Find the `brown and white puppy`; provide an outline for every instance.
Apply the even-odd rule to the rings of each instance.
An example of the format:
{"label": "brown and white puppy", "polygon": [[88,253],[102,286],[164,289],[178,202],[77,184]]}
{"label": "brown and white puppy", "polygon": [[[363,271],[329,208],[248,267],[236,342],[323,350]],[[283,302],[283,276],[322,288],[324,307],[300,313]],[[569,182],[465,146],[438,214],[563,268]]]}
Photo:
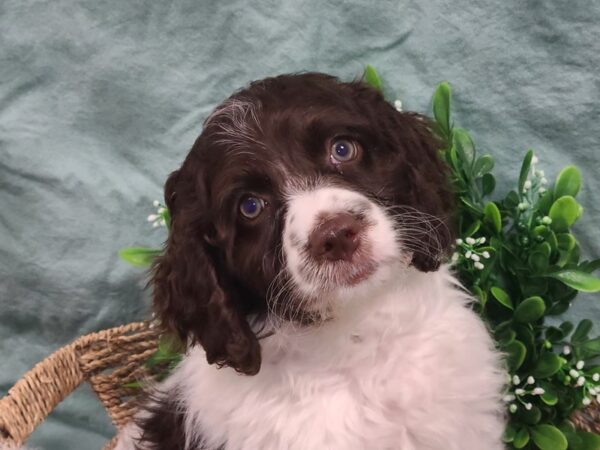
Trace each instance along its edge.
{"label": "brown and white puppy", "polygon": [[437,154],[439,146],[425,117],[396,111],[377,91],[360,82],[343,83],[325,74],[309,73],[261,79],[230,97],[211,114],[181,168],[168,177],[164,195],[173,219],[165,251],[154,266],[154,307],[162,325],[188,343],[187,354],[169,379],[157,388],[136,426],[126,429],[118,449],[195,449],[365,448],[501,450],[502,419],[500,394],[503,378],[499,357],[483,324],[468,306],[469,300],[442,262],[452,240],[447,221],[453,204],[446,171]]}

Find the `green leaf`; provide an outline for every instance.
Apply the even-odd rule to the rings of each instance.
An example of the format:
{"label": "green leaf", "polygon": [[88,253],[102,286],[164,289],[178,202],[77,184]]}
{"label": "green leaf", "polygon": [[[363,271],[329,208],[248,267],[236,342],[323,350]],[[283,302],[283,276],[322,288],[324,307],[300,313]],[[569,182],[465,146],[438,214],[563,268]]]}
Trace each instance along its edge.
{"label": "green leaf", "polygon": [[484,210],[484,221],[491,226],[496,233],[500,233],[502,229],[502,221],[500,212],[497,206],[492,202],[490,202],[485,205]]}
{"label": "green leaf", "polygon": [[441,82],[436,89],[433,98],[433,109],[434,117],[438,125],[448,139],[451,135],[450,112],[451,98],[451,86],[446,82]]}
{"label": "green leaf", "polygon": [[494,160],[491,155],[485,154],[487,155],[483,155],[476,160],[473,170],[473,176],[477,178],[482,176],[487,173],[491,172],[494,166]]}
{"label": "green leaf", "polygon": [[568,442],[568,450],[584,450],[582,447],[583,441],[577,434],[574,430],[568,429],[561,425],[560,429],[565,436]]}
{"label": "green leaf", "polygon": [[164,207],[164,208],[161,214],[162,217],[165,222],[166,228],[169,229],[170,229],[171,221],[171,217],[170,212],[168,208]]}
{"label": "green leaf", "polygon": [[530,277],[524,285],[521,286],[522,290],[522,295],[526,298],[531,296],[538,295],[542,296],[547,293],[548,289],[548,279],[540,277]]}
{"label": "green leaf", "polygon": [[557,428],[551,425],[545,424],[535,426],[531,430],[531,436],[534,443],[542,450],[566,450],[568,445],[567,441],[563,433]]}
{"label": "green leaf", "polygon": [[481,180],[482,186],[482,193],[485,197],[486,196],[490,194],[494,191],[496,184],[495,178],[491,173],[487,173],[485,174],[484,174]]}
{"label": "green leaf", "polygon": [[553,392],[546,389],[544,393],[540,397],[545,404],[551,406],[555,406],[558,402],[558,398],[557,394]]}
{"label": "green leaf", "polygon": [[480,229],[481,223],[478,219],[477,221],[473,222],[469,227],[464,233],[465,238],[466,237],[470,237],[472,236]]}
{"label": "green leaf", "polygon": [[536,365],[532,372],[532,375],[537,378],[547,378],[555,374],[561,367],[562,363],[558,355],[549,352],[541,355],[538,360]]}
{"label": "green leaf", "polygon": [[539,250],[533,250],[529,255],[528,259],[528,263],[531,269],[536,273],[544,273],[547,269],[549,265],[549,260],[548,256],[543,251]]}
{"label": "green leaf", "polygon": [[496,286],[495,286],[490,289],[490,293],[491,292],[493,297],[502,305],[512,310],[514,309],[513,304],[508,294],[502,289]]}
{"label": "green leaf", "polygon": [[501,250],[503,246],[502,241],[495,236],[492,236],[490,240],[490,245],[494,251],[499,251]]}
{"label": "green leaf", "polygon": [[559,258],[555,265],[561,268],[566,267],[570,263],[577,264],[578,252],[579,250],[577,246],[571,250],[567,250],[559,249]]}
{"label": "green leaf", "polygon": [[148,358],[144,364],[148,368],[158,365],[167,366],[169,370],[164,370],[165,377],[180,361],[182,357],[184,349],[183,343],[181,341],[178,337],[172,334],[163,334],[159,339],[157,350]]}
{"label": "green leaf", "polygon": [[578,243],[576,243],[574,247],[569,251],[568,252],[568,259],[565,265],[572,269],[577,269],[577,266],[579,262],[581,255],[581,251],[580,247]]}
{"label": "green leaf", "polygon": [[377,72],[374,67],[368,64],[364,69],[363,78],[366,83],[380,92],[382,92],[382,83],[380,78]]}
{"label": "green leaf", "polygon": [[509,192],[508,193],[504,200],[504,206],[508,209],[512,209],[516,208],[520,201],[519,196],[514,190]]}
{"label": "green leaf", "polygon": [[600,450],[600,435],[594,433],[582,431],[578,430],[577,435],[581,441],[581,447],[574,447],[573,450]]}
{"label": "green leaf", "polygon": [[534,425],[540,422],[541,418],[541,410],[537,406],[533,406],[531,410],[520,409],[518,413],[523,422],[530,425]]}
{"label": "green leaf", "polygon": [[570,395],[563,395],[561,399],[561,409],[566,410],[564,411],[569,411],[574,409],[580,407],[578,400],[577,403],[575,397],[575,396],[573,391],[570,391]]}
{"label": "green leaf", "polygon": [[589,356],[595,356],[599,354],[600,354],[600,337],[598,337],[587,341],[582,344],[581,345],[581,349],[586,352]]}
{"label": "green leaf", "polygon": [[544,242],[537,247],[537,251],[538,251],[542,252],[548,259],[551,255],[552,249],[549,243],[548,242]]}
{"label": "green leaf", "polygon": [[523,324],[513,323],[513,327],[517,333],[518,338],[527,348],[529,353],[532,353],[534,351],[535,341],[535,337],[532,328],[531,324]]}
{"label": "green leaf", "polygon": [[506,320],[496,324],[493,328],[494,332],[496,333],[500,333],[510,328],[512,324],[512,320]]}
{"label": "green leaf", "polygon": [[600,375],[600,365],[598,365],[594,366],[588,367],[586,371],[589,376],[590,374],[590,376],[596,373],[599,373]]}
{"label": "green leaf", "polygon": [[562,421],[558,427],[563,433],[569,432],[573,432],[573,434],[576,430],[575,426],[569,421]]}
{"label": "green leaf", "polygon": [[154,259],[158,256],[162,254],[162,250],[158,249],[149,248],[143,247],[130,247],[119,250],[118,255],[125,261],[135,266],[147,267],[150,266]]}
{"label": "green leaf", "polygon": [[591,273],[599,269],[600,267],[600,259],[596,259],[591,261],[586,261],[580,264],[579,267],[580,270],[586,272]]}
{"label": "green leaf", "polygon": [[148,358],[144,364],[146,367],[150,368],[158,364],[165,363],[171,363],[176,364],[180,361],[182,357],[182,353],[173,353],[162,351],[158,348],[157,351]]}
{"label": "green leaf", "polygon": [[495,335],[496,339],[501,346],[505,347],[516,339],[516,332],[513,330],[509,329],[505,329]]}
{"label": "green leaf", "polygon": [[515,438],[516,432],[515,428],[509,423],[506,427],[502,438],[503,442],[508,443],[512,442]]}
{"label": "green leaf", "polygon": [[551,249],[552,252],[556,252],[558,247],[558,244],[557,239],[555,234],[552,230],[548,229],[547,230],[545,236],[546,242],[550,245]]}
{"label": "green leaf", "polygon": [[561,170],[557,178],[554,189],[554,196],[557,198],[564,196],[570,196],[575,197],[580,190],[582,181],[581,174],[577,167],[570,165]]}
{"label": "green leaf", "polygon": [[482,211],[477,206],[473,205],[470,201],[463,197],[459,197],[461,201],[468,211],[478,217],[482,214]]}
{"label": "green leaf", "polygon": [[544,237],[547,229],[548,228],[544,225],[538,225],[533,228],[533,233],[534,237],[536,237],[540,236]]}
{"label": "green leaf", "polygon": [[556,316],[564,314],[568,309],[569,309],[570,305],[568,301],[566,302],[558,302],[554,304],[549,308],[548,309],[546,313],[547,316]]}
{"label": "green leaf", "polygon": [[455,146],[451,146],[449,150],[449,156],[451,164],[455,172],[459,172],[461,168],[460,162],[459,162]]}
{"label": "green leaf", "polygon": [[572,323],[569,321],[563,321],[559,326],[559,327],[563,332],[565,336],[569,335],[573,329],[574,327],[573,323]]}
{"label": "green leaf", "polygon": [[577,245],[577,241],[571,233],[560,233],[556,235],[558,244],[558,248],[567,251],[571,250]]}
{"label": "green leaf", "polygon": [[459,128],[455,128],[453,132],[453,144],[456,149],[463,168],[468,175],[471,175],[471,169],[475,153],[475,148],[472,140],[469,134],[466,130]]}
{"label": "green leaf", "polygon": [[523,448],[529,442],[530,438],[529,432],[527,428],[524,427],[519,429],[515,435],[512,443],[514,447],[514,448],[519,449]]}
{"label": "green leaf", "polygon": [[516,320],[523,323],[528,323],[533,322],[539,319],[543,316],[545,309],[545,304],[542,298],[538,296],[532,296],[522,301],[517,307],[514,315]]}
{"label": "green leaf", "polygon": [[559,342],[563,340],[565,336],[565,332],[561,329],[553,326],[550,326],[546,328],[545,332],[545,336],[547,340],[553,343]]}
{"label": "green leaf", "polygon": [[571,258],[571,252],[563,250],[559,250],[558,252],[559,258],[558,256],[558,261],[556,261],[556,265],[561,268],[565,267]]}
{"label": "green leaf", "polygon": [[551,226],[554,231],[568,231],[568,228],[573,225],[580,216],[582,212],[582,208],[572,196],[563,196],[554,201],[548,214],[552,221]]}
{"label": "green leaf", "polygon": [[531,165],[531,161],[533,156],[533,150],[529,150],[526,155],[522,164],[519,178],[518,187],[518,192],[522,192],[524,187],[525,182],[528,178]]}
{"label": "green leaf", "polygon": [[559,280],[571,288],[584,292],[596,292],[600,291],[600,279],[588,273],[572,269],[567,269],[549,274],[546,276]]}
{"label": "green leaf", "polygon": [[554,196],[552,191],[548,190],[541,195],[536,205],[537,210],[543,215],[547,215],[554,200]]}
{"label": "green leaf", "polygon": [[487,294],[478,286],[476,285],[471,288],[471,290],[476,297],[479,298],[481,307],[484,308],[486,304],[487,300]]}
{"label": "green leaf", "polygon": [[183,352],[184,346],[180,339],[176,335],[169,333],[165,333],[160,336],[158,343],[158,349],[162,354],[167,355],[178,355]]}
{"label": "green leaf", "polygon": [[579,322],[576,328],[571,337],[571,342],[576,344],[584,341],[588,339],[588,335],[591,330],[593,326],[593,322],[588,319],[584,319]]}
{"label": "green leaf", "polygon": [[505,348],[505,352],[507,353],[507,363],[509,368],[511,372],[515,371],[522,365],[527,353],[527,350],[525,346],[522,342],[518,340],[514,340],[508,344]]}

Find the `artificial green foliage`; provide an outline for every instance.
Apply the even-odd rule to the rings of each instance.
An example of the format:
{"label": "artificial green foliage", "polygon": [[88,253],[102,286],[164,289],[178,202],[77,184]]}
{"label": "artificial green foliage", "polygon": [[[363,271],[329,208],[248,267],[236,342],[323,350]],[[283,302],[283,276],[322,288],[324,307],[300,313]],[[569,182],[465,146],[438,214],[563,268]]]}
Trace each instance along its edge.
{"label": "artificial green foliage", "polygon": [[[579,292],[600,292],[600,279],[592,274],[600,267],[600,259],[582,262],[579,244],[570,228],[581,218],[583,209],[576,199],[582,184],[581,174],[575,166],[564,167],[551,186],[540,166],[540,162],[531,149],[526,153],[515,181],[515,188],[502,197],[495,195],[494,159],[490,154],[479,155],[468,131],[454,126],[451,115],[452,90],[448,83],[440,83],[433,97],[433,130],[441,141],[440,156],[447,164],[456,199],[456,206],[453,220],[458,236],[450,263],[464,286],[470,290],[476,300],[473,306],[487,324],[501,351],[506,355],[507,383],[504,399],[508,421],[504,439],[508,449],[547,450],[600,450],[600,436],[575,429],[568,420],[574,411],[600,400],[600,366],[595,363],[600,355],[600,337],[589,337],[594,324],[586,319],[575,325],[567,321],[552,325],[545,319],[564,315]],[[152,368],[159,367],[163,376],[179,361],[181,347],[163,337],[158,351],[146,364]],[[162,250],[137,247],[121,250],[120,257],[135,265],[148,266]],[[168,208],[155,201],[158,211],[147,219],[156,226],[170,227]],[[382,91],[382,81],[373,66],[367,66],[362,80]]]}
{"label": "artificial green foliage", "polygon": [[381,92],[382,92],[383,88],[382,82],[376,70],[371,65],[367,65],[364,70],[363,79],[371,86]]}
{"label": "artificial green foliage", "polygon": [[[138,247],[128,247],[122,249],[118,252],[120,257],[125,261],[132,265],[140,267],[150,267],[154,259],[162,253],[162,250],[158,248]],[[152,203],[157,210],[156,214],[150,214],[147,218],[148,222],[152,223],[152,226],[156,228],[161,227],[169,228],[171,220],[168,208],[157,200]]]}
{"label": "artificial green foliage", "polygon": [[161,254],[161,249],[156,249],[144,247],[129,247],[120,250],[119,255],[122,259],[131,264],[135,266],[145,267],[150,266],[155,257]]}
{"label": "artificial green foliage", "polygon": [[[152,376],[154,381],[163,381],[181,360],[184,350],[182,343],[177,337],[163,334],[159,337],[157,350],[146,360],[144,364]],[[135,389],[144,387],[144,381],[140,380],[124,384],[124,387],[135,388]]]}
{"label": "artificial green foliage", "polygon": [[447,163],[456,195],[456,209],[454,219],[458,236],[452,262],[455,271],[463,283],[479,301],[473,306],[487,323],[500,349],[507,355],[506,362],[510,374],[505,399],[509,421],[505,436],[508,448],[552,450],[576,449],[600,449],[600,437],[572,429],[567,420],[574,411],[600,399],[600,367],[593,363],[600,354],[600,338],[589,338],[593,322],[584,319],[575,327],[568,321],[555,326],[547,324],[546,317],[563,315],[579,292],[600,292],[600,280],[591,273],[600,266],[600,260],[581,261],[579,243],[570,228],[581,218],[583,210],[576,198],[582,183],[580,172],[575,166],[568,166],[561,171],[552,187],[539,167],[540,163],[532,150],[527,151],[515,181],[516,187],[503,197],[495,196],[494,162],[490,155],[478,155],[473,141],[466,130],[454,127],[451,118],[451,88],[446,82],[438,86],[433,98],[434,129],[443,143],[440,155]]}

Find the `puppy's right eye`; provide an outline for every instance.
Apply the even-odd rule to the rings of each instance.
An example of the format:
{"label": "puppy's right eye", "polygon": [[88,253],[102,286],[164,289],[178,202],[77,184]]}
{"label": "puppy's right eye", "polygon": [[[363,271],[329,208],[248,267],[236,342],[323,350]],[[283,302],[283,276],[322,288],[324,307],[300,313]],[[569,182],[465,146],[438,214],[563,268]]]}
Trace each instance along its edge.
{"label": "puppy's right eye", "polygon": [[240,204],[240,211],[243,216],[248,219],[254,219],[258,217],[262,212],[264,208],[265,204],[264,200],[252,196],[244,198]]}
{"label": "puppy's right eye", "polygon": [[359,151],[359,146],[357,142],[351,140],[345,139],[337,139],[331,143],[330,150],[331,159],[332,163],[337,164],[351,161],[357,158]]}

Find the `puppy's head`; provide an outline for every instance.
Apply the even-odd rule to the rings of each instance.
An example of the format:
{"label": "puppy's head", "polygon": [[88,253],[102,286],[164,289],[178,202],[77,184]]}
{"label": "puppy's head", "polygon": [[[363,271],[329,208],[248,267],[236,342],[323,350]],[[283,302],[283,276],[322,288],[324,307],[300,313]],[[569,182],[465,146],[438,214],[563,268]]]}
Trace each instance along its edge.
{"label": "puppy's head", "polygon": [[260,345],[246,318],[268,313],[279,318],[307,323],[322,319],[353,293],[372,284],[384,284],[396,269],[411,265],[422,271],[436,270],[451,241],[446,221],[451,203],[445,168],[437,156],[438,144],[430,132],[427,120],[417,115],[398,112],[374,90],[360,82],[344,83],[324,74],[283,75],[259,81],[229,98],[211,114],[181,168],[168,177],[164,195],[172,216],[171,230],[164,255],[158,259],[154,269],[154,306],[163,324],[189,342],[203,345],[209,362],[229,366],[248,375],[260,369]]}

